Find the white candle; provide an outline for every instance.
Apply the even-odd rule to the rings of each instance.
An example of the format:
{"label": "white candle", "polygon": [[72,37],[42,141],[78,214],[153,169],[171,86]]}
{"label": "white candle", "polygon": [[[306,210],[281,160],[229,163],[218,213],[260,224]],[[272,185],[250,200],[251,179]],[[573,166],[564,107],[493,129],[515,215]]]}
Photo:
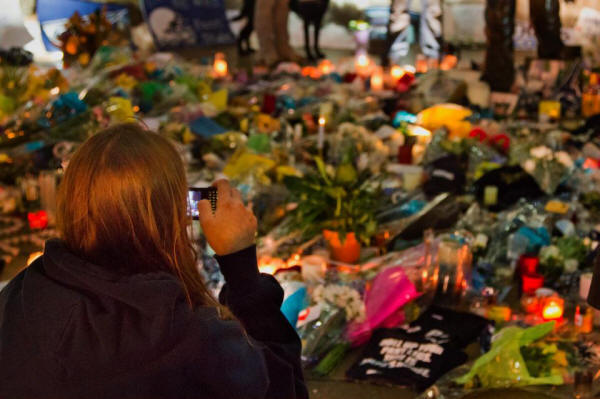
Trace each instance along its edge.
{"label": "white candle", "polygon": [[407,191],[411,191],[415,189],[420,185],[422,178],[422,172],[419,168],[405,172],[403,175],[403,188]]}
{"label": "white candle", "polygon": [[371,91],[379,91],[383,90],[384,86],[383,76],[381,72],[382,71],[376,71],[371,77],[370,81],[370,85]]}
{"label": "white candle", "polygon": [[294,140],[296,141],[301,139],[303,130],[302,124],[298,123],[297,123],[294,128]]}
{"label": "white candle", "polygon": [[325,125],[325,117],[321,116],[318,121],[319,125],[317,146],[319,150],[322,150],[324,145]]}
{"label": "white candle", "polygon": [[498,187],[496,186],[486,186],[484,190],[484,205],[488,206],[492,206],[497,204],[498,192]]}

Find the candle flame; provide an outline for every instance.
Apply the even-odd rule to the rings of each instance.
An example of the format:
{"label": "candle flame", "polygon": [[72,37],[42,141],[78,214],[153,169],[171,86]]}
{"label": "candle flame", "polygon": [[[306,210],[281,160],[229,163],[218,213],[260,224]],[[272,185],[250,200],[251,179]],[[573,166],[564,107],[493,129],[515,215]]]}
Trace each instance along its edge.
{"label": "candle flame", "polygon": [[393,78],[397,80],[403,77],[405,73],[405,69],[397,65],[394,65],[391,69],[390,73]]}
{"label": "candle flame", "polygon": [[226,77],[228,73],[228,65],[226,61],[223,53],[217,53],[214,60],[213,67],[214,73],[216,77]]}
{"label": "candle flame", "polygon": [[550,299],[543,308],[542,312],[542,316],[544,320],[556,320],[561,318],[563,314],[564,306],[562,302],[557,299]]}
{"label": "candle flame", "polygon": [[322,115],[320,118],[319,116],[318,124],[322,126],[325,125],[325,121],[326,122],[324,117]]}
{"label": "candle flame", "polygon": [[369,65],[370,61],[367,55],[363,54],[359,54],[356,60],[356,65],[359,67],[366,67]]}
{"label": "candle flame", "polygon": [[320,70],[323,75],[328,75],[332,73],[334,68],[332,62],[328,60],[324,60],[320,62],[319,67]]}

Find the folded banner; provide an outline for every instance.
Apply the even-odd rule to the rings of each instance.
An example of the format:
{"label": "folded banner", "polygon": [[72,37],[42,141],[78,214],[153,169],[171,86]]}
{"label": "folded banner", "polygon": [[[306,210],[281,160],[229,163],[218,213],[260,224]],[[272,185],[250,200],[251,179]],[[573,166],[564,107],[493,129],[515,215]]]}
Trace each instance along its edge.
{"label": "folded banner", "polygon": [[176,48],[199,45],[204,46],[231,44],[235,42],[234,36],[230,29],[228,21],[226,17],[224,4],[222,0],[197,0],[189,1],[167,0],[142,0],[141,2],[145,17],[155,41],[156,46],[160,49]]}

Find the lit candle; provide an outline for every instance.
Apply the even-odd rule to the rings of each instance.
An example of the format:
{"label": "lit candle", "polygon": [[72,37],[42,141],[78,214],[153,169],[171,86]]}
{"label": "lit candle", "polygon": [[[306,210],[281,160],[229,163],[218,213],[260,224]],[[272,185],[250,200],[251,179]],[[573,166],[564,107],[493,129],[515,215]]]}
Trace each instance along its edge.
{"label": "lit candle", "polygon": [[539,309],[539,298],[533,295],[524,295],[521,300],[521,304],[523,308],[524,311],[529,314],[534,314],[538,313]]}
{"label": "lit candle", "polygon": [[370,64],[370,60],[366,54],[359,54],[356,58],[355,64],[355,68],[358,75],[363,76],[367,74],[367,71]]}
{"label": "lit candle", "polygon": [[269,256],[262,256],[258,261],[259,272],[273,275],[278,270],[286,267],[286,262],[279,258],[273,258]]}
{"label": "lit candle", "polygon": [[331,61],[327,60],[322,60],[319,65],[320,73],[321,71],[322,75],[328,75],[332,73],[334,69],[334,67]]}
{"label": "lit candle", "polygon": [[484,205],[487,206],[493,206],[497,204],[498,194],[498,187],[496,186],[486,186],[484,190]]}
{"label": "lit candle", "polygon": [[318,139],[317,146],[319,150],[322,150],[324,145],[325,125],[325,118],[322,116],[320,116],[318,122],[319,126],[318,133]]}
{"label": "lit candle", "polygon": [[383,90],[384,86],[383,75],[380,69],[377,69],[371,77],[370,82],[370,87],[371,91],[379,91]]}
{"label": "lit candle", "polygon": [[216,53],[215,56],[214,60],[213,67],[214,76],[218,78],[223,78],[227,76],[228,72],[228,65],[225,59],[225,57],[223,53]]}
{"label": "lit candle", "polygon": [[522,291],[527,294],[533,294],[538,289],[542,287],[544,283],[544,279],[543,275],[537,274],[524,274],[521,276],[522,280]]}
{"label": "lit candle", "polygon": [[440,64],[440,69],[445,71],[449,70],[453,68],[457,65],[458,61],[457,57],[456,56],[451,54],[447,54],[443,59]]}
{"label": "lit candle", "polygon": [[397,65],[393,65],[390,71],[391,78],[392,76],[394,83],[394,84],[400,79],[402,78],[405,73],[405,69]]}
{"label": "lit candle", "polygon": [[552,297],[545,298],[543,302],[542,311],[542,318],[545,320],[558,320],[562,318],[564,310],[564,300],[557,296],[550,296]]}
{"label": "lit candle", "polygon": [[29,225],[31,229],[43,229],[47,227],[48,225],[48,216],[46,211],[42,210],[41,210],[37,212],[29,212],[28,215],[28,219]]}

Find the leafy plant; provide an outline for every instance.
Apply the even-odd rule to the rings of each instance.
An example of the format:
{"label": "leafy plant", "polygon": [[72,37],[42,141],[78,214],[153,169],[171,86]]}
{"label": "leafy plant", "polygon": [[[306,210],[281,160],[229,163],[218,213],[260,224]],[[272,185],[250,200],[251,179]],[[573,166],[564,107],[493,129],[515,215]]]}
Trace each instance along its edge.
{"label": "leafy plant", "polygon": [[585,259],[588,252],[588,249],[584,243],[583,240],[578,237],[574,236],[566,236],[558,239],[556,244],[559,249],[562,256],[565,260],[572,259],[577,260],[578,264],[582,264]]}
{"label": "leafy plant", "polygon": [[357,239],[367,244],[376,231],[377,223],[374,216],[379,203],[380,193],[380,186],[377,181],[373,181],[370,171],[357,172],[352,163],[346,162],[339,165],[335,168],[326,166],[321,157],[315,157],[316,169],[303,177],[289,176],[283,179],[290,193],[290,200],[297,203],[297,207],[292,211],[293,227],[302,231],[304,237],[312,237],[326,229],[338,232],[342,242],[348,233],[355,232]]}

